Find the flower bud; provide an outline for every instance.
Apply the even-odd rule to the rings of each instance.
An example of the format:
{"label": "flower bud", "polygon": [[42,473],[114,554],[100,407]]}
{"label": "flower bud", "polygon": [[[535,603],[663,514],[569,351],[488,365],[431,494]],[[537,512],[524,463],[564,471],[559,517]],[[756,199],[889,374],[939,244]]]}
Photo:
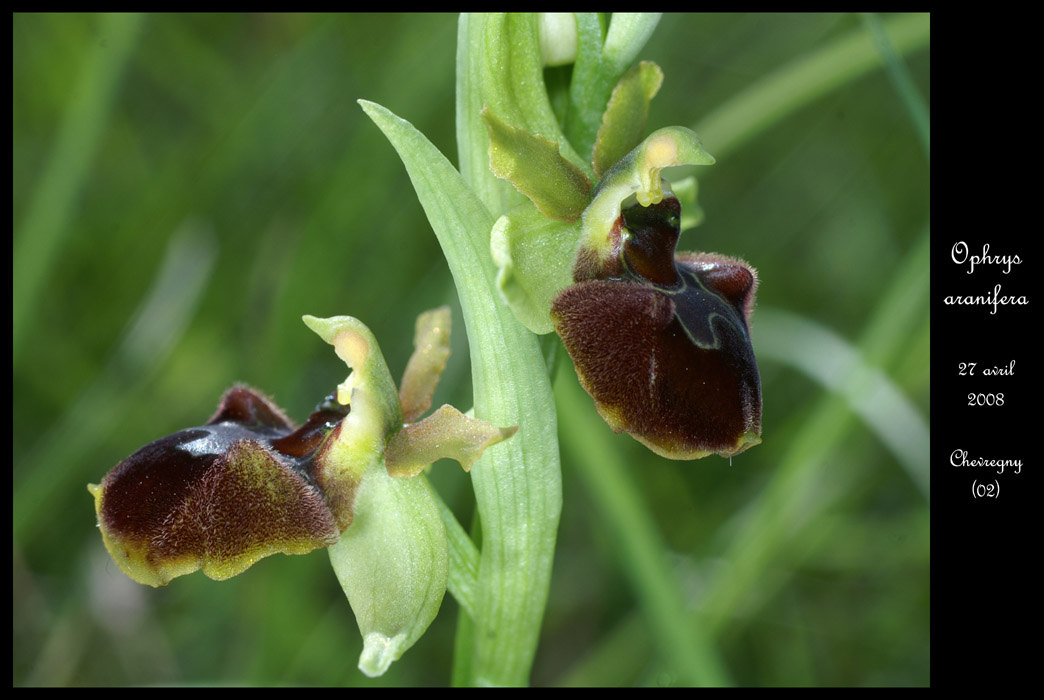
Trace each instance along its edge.
{"label": "flower bud", "polygon": [[578,33],[576,20],[573,13],[539,13],[538,18],[539,40],[542,62],[546,66],[558,66],[570,64],[576,60],[578,49]]}

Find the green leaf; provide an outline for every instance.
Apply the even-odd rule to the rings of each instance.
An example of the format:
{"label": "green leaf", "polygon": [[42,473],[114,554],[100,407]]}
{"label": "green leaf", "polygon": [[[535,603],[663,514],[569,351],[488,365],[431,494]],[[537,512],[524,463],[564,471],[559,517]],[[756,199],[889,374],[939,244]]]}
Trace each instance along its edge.
{"label": "green leaf", "polygon": [[558,144],[545,138],[506,124],[487,108],[482,110],[482,118],[488,129],[490,140],[489,156],[490,168],[495,175],[512,183],[517,189],[528,197],[545,216],[568,222],[577,221],[589,201],[591,185],[581,170],[560,155]]}
{"label": "green leaf", "polygon": [[542,215],[532,203],[526,202],[498,219],[491,233],[490,247],[493,259],[499,270],[497,278],[498,288],[517,318],[534,333],[541,334],[551,333],[554,329],[550,316],[551,303],[558,293],[573,282],[572,273],[581,232],[580,225],[551,220]]}
{"label": "green leaf", "polygon": [[643,61],[624,76],[613,90],[596,139],[592,158],[595,174],[600,177],[612,166],[638,145],[643,139],[648,118],[650,102],[663,83],[663,72],[655,63]]}

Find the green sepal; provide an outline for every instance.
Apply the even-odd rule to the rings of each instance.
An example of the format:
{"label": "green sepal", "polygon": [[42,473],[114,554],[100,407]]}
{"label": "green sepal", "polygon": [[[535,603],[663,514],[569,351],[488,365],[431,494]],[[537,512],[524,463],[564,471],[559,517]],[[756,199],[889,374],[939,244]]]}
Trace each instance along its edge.
{"label": "green sepal", "polygon": [[420,473],[427,466],[440,459],[447,458],[457,460],[465,471],[470,471],[472,465],[479,458],[486,448],[509,438],[517,432],[517,426],[500,429],[487,421],[467,416],[451,406],[445,404],[431,415],[420,421],[406,426],[390,439],[386,452],[386,465],[388,473],[394,477],[412,477]]}
{"label": "green sepal", "polygon": [[626,73],[613,89],[594,144],[592,163],[596,176],[600,177],[613,165],[638,145],[644,136],[651,101],[663,83],[663,72],[655,63],[643,61]]}
{"label": "green sepal", "polygon": [[595,188],[593,200],[582,216],[583,225],[581,251],[594,255],[598,264],[602,264],[617,253],[611,233],[621,213],[621,203],[633,194],[642,206],[658,203],[664,198],[664,184],[660,174],[664,168],[685,165],[709,165],[716,161],[705,151],[697,134],[686,127],[673,126],[660,129],[652,133],[638,146],[610,168]]}
{"label": "green sepal", "polygon": [[591,177],[589,158],[578,155],[565,137],[550,103],[544,79],[544,68],[536,13],[463,13],[460,18],[457,63],[457,133],[460,173],[490,212],[505,212],[522,201],[521,195],[507,183],[493,177],[489,171],[489,137],[481,122],[480,111],[486,106],[505,121],[558,143],[564,157]]}
{"label": "green sepal", "polygon": [[554,327],[550,318],[551,303],[558,293],[573,282],[572,272],[581,231],[579,223],[566,223],[545,218],[531,202],[525,202],[497,220],[491,232],[490,247],[493,259],[498,269],[497,284],[499,290],[518,320],[535,334],[553,333]]}
{"label": "green sepal", "polygon": [[522,193],[528,197],[545,216],[568,222],[575,221],[580,217],[590,198],[591,185],[584,173],[560,154],[558,144],[544,137],[509,125],[486,108],[480,113],[490,136],[489,157],[491,171],[499,178],[509,181]]}
{"label": "green sepal", "polygon": [[353,610],[364,643],[357,667],[370,677],[379,676],[420,638],[438,613],[448,583],[448,541],[435,499],[423,474],[411,479],[396,479],[389,476],[382,461],[365,473],[356,493],[354,521],[329,550],[332,566]]}

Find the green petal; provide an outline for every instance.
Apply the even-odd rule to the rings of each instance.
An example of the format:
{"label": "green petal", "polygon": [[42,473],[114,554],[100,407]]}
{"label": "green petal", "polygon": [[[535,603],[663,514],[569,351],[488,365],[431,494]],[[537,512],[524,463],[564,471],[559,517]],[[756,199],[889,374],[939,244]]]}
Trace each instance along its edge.
{"label": "green petal", "polygon": [[399,393],[403,414],[403,420],[408,423],[414,422],[430,408],[433,394],[450,355],[450,345],[451,316],[449,307],[445,306],[422,313],[416,321],[414,343],[414,352],[410,358],[403,376]]}
{"label": "green petal", "polygon": [[489,132],[490,142],[489,152],[490,168],[497,177],[507,180],[531,200],[545,216],[569,222],[577,220],[589,202],[591,186],[583,172],[560,154],[558,144],[546,138],[514,127],[502,121],[487,108],[481,114]]}
{"label": "green petal", "polygon": [[449,458],[458,461],[465,471],[470,471],[471,466],[481,455],[486,448],[510,437],[517,431],[517,427],[499,428],[486,421],[469,417],[449,405],[443,405],[440,409],[420,422],[406,426],[391,438],[386,451],[386,463],[389,474],[395,477],[412,477],[419,473],[428,465],[442,458]]}
{"label": "green petal", "polygon": [[611,96],[595,141],[592,160],[596,175],[600,177],[613,165],[625,156],[640,143],[644,135],[648,118],[650,102],[657,93],[663,81],[663,72],[655,63],[643,61],[624,75],[614,89]]}
{"label": "green petal", "polygon": [[538,335],[554,331],[549,314],[552,301],[557,294],[572,282],[572,272],[581,231],[579,224],[556,221],[544,217],[532,203],[525,203],[500,218],[492,229],[490,246],[494,262],[498,268],[497,285],[503,297],[521,323]]}

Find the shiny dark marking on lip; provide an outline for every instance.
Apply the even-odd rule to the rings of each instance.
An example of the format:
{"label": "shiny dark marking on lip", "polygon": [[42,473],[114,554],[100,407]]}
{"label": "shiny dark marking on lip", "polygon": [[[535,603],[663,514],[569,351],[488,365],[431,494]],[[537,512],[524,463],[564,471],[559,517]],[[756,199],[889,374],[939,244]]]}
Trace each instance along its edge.
{"label": "shiny dark marking on lip", "polygon": [[243,386],[238,386],[226,392],[218,409],[206,425],[183,430],[149,443],[119,464],[108,476],[105,514],[114,530],[136,529],[158,517],[182,496],[183,491],[214,467],[217,461],[241,444],[255,444],[260,449],[268,449],[273,459],[278,458],[283,467],[292,469],[312,488],[318,487],[312,459],[331,432],[351,409],[336,403],[331,396],[319,404],[304,425],[296,429],[279,408],[259,394]]}
{"label": "shiny dark marking on lip", "polygon": [[623,260],[624,278],[642,284],[647,284],[671,297],[675,305],[675,316],[693,343],[703,349],[719,349],[722,341],[714,331],[715,320],[722,319],[749,339],[746,323],[740,310],[726,298],[716,292],[701,280],[699,271],[676,260],[674,256],[680,232],[680,205],[676,198],[668,197],[659,204],[648,207],[637,205],[625,209],[621,215],[626,229]]}
{"label": "shiny dark marking on lip", "polygon": [[[719,320],[728,324],[749,339],[746,322],[742,318],[741,313],[730,301],[704,284],[696,271],[681,264],[677,265],[678,282],[675,286],[648,285],[670,296],[675,306],[675,316],[693,344],[703,349],[720,349],[721,341],[714,329],[715,322]],[[626,267],[628,278],[638,283],[648,282]]]}

